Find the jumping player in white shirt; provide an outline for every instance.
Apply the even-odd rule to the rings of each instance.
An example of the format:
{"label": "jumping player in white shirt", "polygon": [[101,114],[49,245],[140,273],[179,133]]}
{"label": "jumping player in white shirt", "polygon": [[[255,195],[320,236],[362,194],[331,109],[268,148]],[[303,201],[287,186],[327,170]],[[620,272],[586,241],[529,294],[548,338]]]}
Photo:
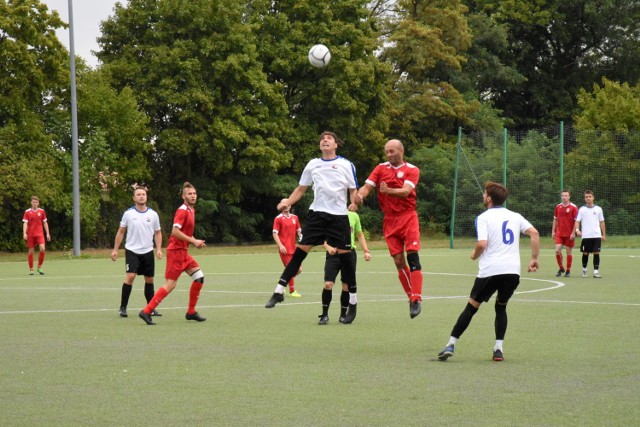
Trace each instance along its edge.
{"label": "jumping player in white shirt", "polygon": [[302,238],[297,247],[290,262],[286,266],[271,297],[266,304],[265,308],[271,308],[284,300],[283,293],[289,282],[298,272],[303,261],[312,247],[326,243],[335,248],[343,259],[343,272],[346,282],[355,285],[355,272],[349,261],[351,254],[351,241],[347,198],[349,194],[350,209],[355,210],[355,198],[357,191],[357,184],[354,165],[348,160],[336,154],[337,150],[343,143],[334,132],[324,131],[319,138],[319,148],[322,153],[321,157],[310,160],[303,171],[298,185],[289,196],[278,204],[277,209],[281,211],[288,206],[292,206],[301,199],[309,187],[313,186],[314,199],[309,209],[309,214],[302,228]]}

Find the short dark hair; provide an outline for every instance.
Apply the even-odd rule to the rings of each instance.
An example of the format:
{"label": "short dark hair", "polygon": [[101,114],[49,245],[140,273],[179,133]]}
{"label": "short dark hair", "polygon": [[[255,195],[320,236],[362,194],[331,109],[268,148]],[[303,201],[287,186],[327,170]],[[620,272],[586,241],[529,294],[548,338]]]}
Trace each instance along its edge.
{"label": "short dark hair", "polygon": [[141,190],[146,191],[144,192],[148,194],[148,188],[144,185],[134,185],[133,188],[133,194],[134,196],[137,190]]}
{"label": "short dark hair", "polygon": [[585,196],[587,194],[594,195],[594,192],[591,190],[586,190],[584,193]]}
{"label": "short dark hair", "polygon": [[502,205],[507,198],[508,194],[508,190],[504,185],[490,181],[486,181],[484,188],[486,193],[491,199],[494,205]]}
{"label": "short dark hair", "polygon": [[341,147],[345,144],[344,143],[334,132],[329,131],[325,131],[321,133],[318,139],[318,142],[322,140],[322,138],[326,135],[332,136],[335,140],[339,147]]}

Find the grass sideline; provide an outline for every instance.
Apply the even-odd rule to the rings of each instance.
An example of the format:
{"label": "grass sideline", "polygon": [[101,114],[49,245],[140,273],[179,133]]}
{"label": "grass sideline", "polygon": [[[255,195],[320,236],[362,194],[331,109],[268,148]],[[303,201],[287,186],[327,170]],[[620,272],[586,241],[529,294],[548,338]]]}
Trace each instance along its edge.
{"label": "grass sideline", "polygon": [[[637,283],[640,249],[606,249],[602,256],[602,279],[579,278],[579,257],[571,279],[557,279],[553,249],[542,250],[540,272],[523,276],[519,291],[509,306],[509,328],[505,343],[505,362],[490,361],[493,339],[493,301],[483,306],[457,347],[454,357],[445,363],[435,360],[466,300],[478,265],[469,259],[469,247],[452,250],[428,247],[422,251],[426,295],[422,314],[412,321],[390,258],[381,245],[375,245],[372,262],[359,261],[359,314],[353,325],[338,324],[339,297],[336,289],[328,326],[318,326],[323,259],[321,251],[310,254],[296,283],[304,298],[287,300],[270,311],[263,308],[283,267],[271,245],[257,252],[213,253],[191,250],[207,275],[198,310],[208,320],[201,324],[184,320],[189,282],[186,275],[158,309],[163,315],[152,328],[135,316],[143,303],[141,278],[135,282],[127,320],[116,316],[125,261],[110,262],[108,252],[88,258],[47,257],[45,276],[27,277],[25,260],[3,263],[0,281],[0,326],[3,350],[0,354],[0,424],[4,426],[49,425],[154,425],[369,426],[410,425],[509,426],[627,426],[640,417],[637,398],[640,393],[640,336],[640,296]],[[165,269],[161,260],[156,271]]]}

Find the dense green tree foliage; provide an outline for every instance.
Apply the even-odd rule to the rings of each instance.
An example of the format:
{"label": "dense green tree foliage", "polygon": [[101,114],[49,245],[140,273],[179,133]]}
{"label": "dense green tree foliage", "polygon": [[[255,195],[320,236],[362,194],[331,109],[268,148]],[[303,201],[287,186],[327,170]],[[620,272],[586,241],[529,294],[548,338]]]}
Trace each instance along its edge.
{"label": "dense green tree foliage", "polygon": [[613,0],[609,1],[591,0],[566,1],[562,0],[537,0],[515,1],[474,0],[465,2],[473,12],[485,13],[498,23],[508,28],[508,50],[499,54],[502,63],[516,70],[526,79],[517,85],[498,88],[491,94],[495,106],[518,127],[530,127],[557,123],[561,120],[569,120],[578,111],[576,96],[580,89],[590,89],[591,85],[604,77],[614,80],[635,84],[640,76],[640,0]]}
{"label": "dense green tree foliage", "polygon": [[[365,2],[357,0],[336,2],[210,0],[205,2],[136,0],[116,8],[114,16],[103,24],[100,58],[113,77],[113,84],[119,88],[129,87],[136,93],[140,106],[149,117],[154,149],[154,186],[164,192],[161,199],[163,204],[177,203],[176,191],[184,180],[191,180],[199,189],[202,209],[208,214],[200,221],[204,238],[215,241],[253,240],[268,236],[259,234],[272,219],[275,201],[287,195],[293,188],[281,189],[276,186],[278,172],[299,173],[307,160],[318,153],[317,135],[327,128],[336,131],[347,143],[343,154],[374,162],[369,145],[383,142],[384,68],[372,54],[377,42],[377,35],[367,17]],[[333,57],[330,68],[314,69],[306,60],[307,49],[320,41],[331,47]]]}
{"label": "dense green tree foliage", "polygon": [[392,107],[388,110],[392,122],[391,133],[402,139],[409,148],[425,143],[437,141],[448,135],[455,134],[456,127],[470,122],[470,115],[480,108],[477,100],[466,100],[451,82],[451,73],[455,70],[460,70],[465,60],[463,53],[471,46],[471,33],[464,15],[466,7],[456,0],[428,1],[420,0],[400,0],[397,13],[388,20],[388,34],[387,44],[382,57],[393,65],[394,79],[394,87],[391,93]]}
{"label": "dense green tree foliage", "polygon": [[607,219],[608,227],[615,234],[640,234],[640,179],[640,111],[640,84],[633,85],[617,83],[603,78],[602,85],[594,84],[592,92],[581,90],[578,95],[578,100],[581,111],[575,118],[575,124],[578,131],[576,148],[567,155],[567,163],[571,182],[580,183],[582,189],[591,189],[595,192],[599,204],[610,199],[606,196],[613,192],[619,192],[625,195],[619,202],[608,202],[602,207],[612,215]]}
{"label": "dense green tree foliage", "polygon": [[[639,232],[633,206],[640,204],[639,173],[640,141],[638,137],[640,56],[640,0],[595,1],[383,0],[298,0],[131,0],[117,5],[113,15],[102,23],[98,68],[90,70],[79,57],[77,63],[82,246],[110,246],[122,211],[131,203],[131,185],[144,182],[150,187],[150,204],[159,211],[165,230],[169,228],[183,181],[193,181],[199,191],[197,235],[211,242],[248,242],[269,240],[276,202],[291,193],[307,160],[318,155],[318,134],[331,129],[346,141],[340,153],[356,164],[360,184],[383,155],[383,143],[393,136],[405,141],[407,160],[422,168],[418,207],[421,224],[427,234],[449,231],[456,130],[493,132],[505,125],[519,127],[575,120],[576,144],[567,147],[567,182],[590,186],[600,195],[615,187],[625,189],[629,196],[617,205],[605,205],[617,230]],[[54,34],[64,23],[37,0],[0,0],[0,219],[0,249],[21,249],[20,219],[32,193],[41,197],[50,217],[54,249],[70,248],[72,237],[71,138],[68,54]],[[509,141],[511,206],[527,214],[542,215],[557,198],[556,138],[531,130]],[[476,165],[476,178],[460,177],[469,221],[481,210],[477,180],[501,179],[502,146],[489,133],[467,152]],[[317,42],[329,46],[333,57],[328,67],[315,69],[307,62],[307,50]],[[373,235],[380,234],[381,214],[373,197],[361,211],[363,223]],[[296,208],[303,220],[312,194],[308,194]],[[530,168],[532,157],[543,167]]]}
{"label": "dense green tree foliage", "polygon": [[63,191],[64,176],[60,164],[60,159],[52,145],[52,139],[47,133],[48,118],[60,107],[59,89],[65,80],[64,67],[65,54],[63,47],[56,37],[54,31],[63,24],[56,13],[51,14],[36,0],[25,0],[9,1],[1,0],[0,5],[0,177],[0,192],[2,200],[0,207],[0,250],[19,248],[22,242],[21,225],[22,212],[29,206],[29,196],[36,194],[43,199],[43,204],[60,209],[59,199]]}
{"label": "dense green tree foliage", "polygon": [[292,155],[284,147],[282,134],[285,129],[286,105],[278,85],[269,84],[258,57],[256,33],[247,13],[245,2],[234,0],[213,0],[197,2],[172,0],[132,0],[127,6],[117,5],[114,16],[103,23],[102,49],[98,56],[112,75],[114,85],[119,89],[130,88],[136,94],[140,108],[149,116],[151,137],[154,145],[153,162],[153,183],[160,204],[171,206],[179,203],[178,191],[183,181],[192,181],[200,191],[200,210],[208,216],[201,223],[200,235],[208,239],[230,239],[234,235],[250,240],[255,239],[254,225],[261,219],[259,214],[238,208],[243,202],[267,191],[276,171],[291,161]]}
{"label": "dense green tree foliage", "polygon": [[[21,228],[22,211],[29,207],[29,196],[38,194],[51,222],[52,249],[71,248],[73,208],[72,197],[71,132],[68,54],[55,35],[55,29],[64,25],[55,12],[49,13],[45,6],[36,1],[16,1],[0,1],[0,131],[0,192],[2,196],[0,207],[0,250],[15,250],[23,247]],[[81,227],[84,244],[104,244],[112,240],[118,217],[125,203],[131,203],[130,183],[151,178],[147,160],[150,155],[151,144],[148,138],[147,117],[139,111],[132,90],[127,88],[119,92],[110,85],[110,76],[101,70],[89,70],[80,59],[78,63],[78,98],[80,146]]]}

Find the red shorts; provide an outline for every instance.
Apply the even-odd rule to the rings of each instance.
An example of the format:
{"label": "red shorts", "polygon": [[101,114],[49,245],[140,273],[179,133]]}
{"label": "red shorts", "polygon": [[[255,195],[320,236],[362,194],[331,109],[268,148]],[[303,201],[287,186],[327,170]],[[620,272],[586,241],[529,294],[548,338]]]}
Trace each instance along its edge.
{"label": "red shorts", "polygon": [[45,244],[45,240],[44,235],[40,235],[38,236],[27,236],[27,238],[26,243],[28,248],[33,248],[37,245],[41,245]]}
{"label": "red shorts", "polygon": [[191,257],[186,249],[167,249],[166,251],[167,257],[165,273],[165,279],[177,281],[181,273],[187,270],[199,268],[199,264]]}
{"label": "red shorts", "polygon": [[383,233],[391,256],[402,253],[406,251],[420,251],[420,233],[418,216],[416,211],[411,211],[398,216],[385,216],[383,220]]}
{"label": "red shorts", "polygon": [[575,246],[575,239],[570,239],[570,237],[561,237],[557,235],[556,235],[555,239],[555,243],[556,245],[560,244],[566,247],[570,247],[571,248]]}
{"label": "red shorts", "polygon": [[293,252],[285,254],[279,252],[280,257],[284,266],[286,267],[291,260],[293,256]]}

